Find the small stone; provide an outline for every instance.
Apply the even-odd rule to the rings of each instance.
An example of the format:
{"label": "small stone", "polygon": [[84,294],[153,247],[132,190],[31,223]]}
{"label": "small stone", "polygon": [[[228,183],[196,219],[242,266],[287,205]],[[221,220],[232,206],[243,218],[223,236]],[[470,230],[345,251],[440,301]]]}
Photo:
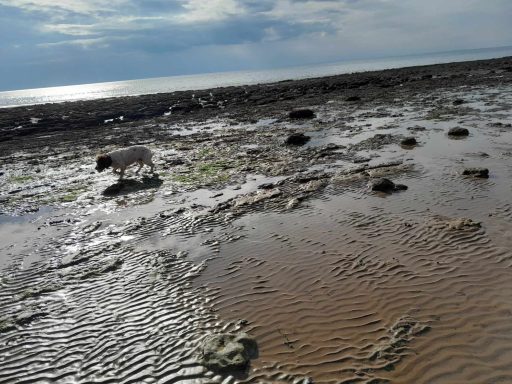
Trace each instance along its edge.
{"label": "small stone", "polygon": [[401,145],[408,146],[413,146],[417,144],[417,141],[415,137],[407,137],[401,140]]}
{"label": "small stone", "polygon": [[346,98],[345,97],[345,101],[350,102],[360,101],[361,99],[361,97],[353,95],[354,96],[350,96]]}
{"label": "small stone", "polygon": [[286,145],[290,145],[301,146],[307,143],[311,138],[307,136],[302,133],[293,133],[286,139],[285,143]]}
{"label": "small stone", "polygon": [[469,134],[469,133],[468,129],[461,127],[454,127],[449,130],[448,133],[449,136],[455,136],[459,137],[468,136]]}
{"label": "small stone", "polygon": [[486,168],[467,168],[463,170],[462,174],[466,176],[470,176],[480,178],[488,178],[489,176],[489,170]]}
{"label": "small stone", "polygon": [[454,100],[452,104],[455,106],[460,105],[465,103],[466,102],[462,99],[458,99]]}

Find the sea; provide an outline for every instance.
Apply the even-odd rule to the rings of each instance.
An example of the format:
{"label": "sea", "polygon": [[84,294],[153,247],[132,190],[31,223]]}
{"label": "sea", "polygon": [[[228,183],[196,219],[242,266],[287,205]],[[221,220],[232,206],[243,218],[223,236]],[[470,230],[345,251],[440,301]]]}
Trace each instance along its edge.
{"label": "sea", "polygon": [[224,72],[153,78],[63,86],[8,91],[0,92],[0,108],[49,103],[58,103],[62,102],[161,93],[186,90],[198,90],[219,87],[269,83],[280,81],[320,77],[349,73],[443,63],[488,59],[512,56],[512,46],[507,47],[475,49],[374,59],[345,61],[333,63],[283,68],[268,70]]}

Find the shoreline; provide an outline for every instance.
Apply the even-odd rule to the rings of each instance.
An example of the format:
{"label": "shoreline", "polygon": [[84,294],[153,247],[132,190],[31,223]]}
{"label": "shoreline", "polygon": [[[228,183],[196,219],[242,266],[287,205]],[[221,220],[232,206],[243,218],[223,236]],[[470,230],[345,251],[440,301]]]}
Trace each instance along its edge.
{"label": "shoreline", "polygon": [[439,88],[448,88],[466,85],[498,84],[509,81],[512,77],[512,57],[505,58],[460,62],[345,74],[316,78],[297,80],[285,80],[274,83],[224,87],[201,90],[193,90],[135,96],[127,96],[92,100],[0,108],[0,141],[6,141],[18,136],[25,136],[44,132],[76,130],[90,128],[109,127],[105,122],[112,120],[113,125],[127,125],[150,119],[172,122],[190,118],[203,119],[240,111],[250,115],[251,109],[263,107],[272,109],[300,107],[311,103],[324,101],[327,97],[357,96],[366,101],[385,98],[389,93],[413,91],[419,92]]}

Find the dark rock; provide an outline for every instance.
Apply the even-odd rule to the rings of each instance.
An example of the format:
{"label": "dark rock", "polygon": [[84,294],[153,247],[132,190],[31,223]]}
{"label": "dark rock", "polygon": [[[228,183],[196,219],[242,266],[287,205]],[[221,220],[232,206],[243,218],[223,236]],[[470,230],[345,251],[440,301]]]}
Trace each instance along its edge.
{"label": "dark rock", "polygon": [[296,119],[313,118],[315,117],[315,113],[312,110],[308,109],[300,109],[298,110],[294,110],[290,112],[289,113],[289,118]]}
{"label": "dark rock", "polygon": [[372,191],[391,192],[395,189],[395,185],[391,180],[384,178],[379,178],[372,180],[369,182],[369,186]]}
{"label": "dark rock", "polygon": [[275,184],[270,182],[271,183],[265,183],[258,185],[258,189],[271,189],[275,188]]}
{"label": "dark rock", "polygon": [[170,159],[166,161],[166,164],[172,166],[182,165],[186,163],[185,162],[184,160],[180,158],[175,158],[177,159]]}
{"label": "dark rock", "polygon": [[305,135],[302,133],[293,133],[286,139],[285,143],[286,145],[290,145],[301,146],[307,143],[310,139],[310,137]]}
{"label": "dark rock", "polygon": [[357,96],[350,96],[346,98],[345,97],[345,101],[350,102],[360,101],[361,99],[361,97]]}
{"label": "dark rock", "polygon": [[408,190],[408,187],[402,184],[396,184],[394,183],[390,180],[386,178],[378,178],[370,180],[368,186],[372,191],[376,191],[390,193],[394,191]]}
{"label": "dark rock", "polygon": [[417,141],[415,137],[407,137],[401,140],[401,145],[408,146],[412,146],[417,144]]}
{"label": "dark rock", "polygon": [[455,136],[459,137],[468,136],[469,134],[469,133],[468,129],[461,127],[454,127],[449,130],[448,133],[449,136]]}
{"label": "dark rock", "polygon": [[395,186],[394,190],[397,191],[401,191],[409,189],[407,188],[409,187],[403,184],[395,184]]}
{"label": "dark rock", "polygon": [[452,104],[455,106],[460,105],[465,103],[466,102],[462,99],[458,99],[454,100]]}
{"label": "dark rock", "polygon": [[251,359],[258,357],[258,348],[255,340],[245,333],[239,333],[237,334],[212,334],[205,337],[202,347],[201,354],[202,363],[208,368],[214,371],[219,371],[240,370],[247,367]]}
{"label": "dark rock", "polygon": [[486,168],[466,168],[462,173],[463,175],[481,178],[488,178],[489,176],[489,170]]}

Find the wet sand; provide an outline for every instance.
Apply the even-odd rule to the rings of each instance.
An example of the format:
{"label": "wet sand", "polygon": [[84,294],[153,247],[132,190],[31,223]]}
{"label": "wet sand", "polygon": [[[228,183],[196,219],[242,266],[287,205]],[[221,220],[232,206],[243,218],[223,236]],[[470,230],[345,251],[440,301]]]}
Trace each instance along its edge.
{"label": "wet sand", "polygon": [[[175,94],[0,110],[1,133],[0,216],[0,382],[39,383],[99,382],[166,383],[512,383],[512,269],[511,207],[512,153],[512,58],[493,60],[401,69],[257,86]],[[258,354],[247,371],[214,373],[205,368],[198,352],[207,333],[246,331],[258,342]],[[120,185],[112,174],[94,174],[94,156],[98,151],[136,143],[146,144],[156,152],[157,175],[128,173],[128,179]],[[382,176],[409,188],[388,193],[371,191],[367,185]],[[303,133],[311,138],[304,146],[283,145],[290,133]],[[313,119],[289,119],[289,110],[307,107],[316,113]],[[138,109],[140,117],[104,122],[105,110],[114,116]],[[488,179],[462,175],[466,168],[487,167]],[[468,128],[469,137],[454,137],[447,134],[450,127]],[[418,145],[404,146],[399,142],[413,135]],[[167,107],[163,114],[155,105]]]}

